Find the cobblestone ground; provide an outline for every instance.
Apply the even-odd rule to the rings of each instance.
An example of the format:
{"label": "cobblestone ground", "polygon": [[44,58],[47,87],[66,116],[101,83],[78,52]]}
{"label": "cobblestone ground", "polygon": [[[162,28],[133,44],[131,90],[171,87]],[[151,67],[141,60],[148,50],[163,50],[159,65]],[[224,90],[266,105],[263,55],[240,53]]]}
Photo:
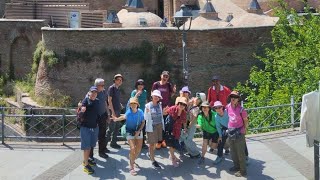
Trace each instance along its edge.
{"label": "cobblestone ground", "polygon": [[[158,170],[151,167],[151,163],[146,154],[147,150],[142,150],[141,155],[136,162],[139,166],[137,176],[131,176],[128,168],[128,157],[129,147],[121,141],[122,149],[118,150],[110,148],[111,152],[108,159],[104,159],[96,157],[97,164],[94,175],[88,175],[83,172],[81,163],[82,161],[82,153],[79,149],[79,143],[68,143],[63,146],[57,143],[38,144],[40,143],[7,142],[5,145],[0,145],[0,180],[23,179],[35,179],[39,180],[60,179],[68,180],[95,179],[178,179],[250,179],[254,180],[275,179],[299,180],[308,179],[313,179],[313,148],[307,148],[305,135],[298,132],[299,131],[286,130],[271,133],[248,136],[247,141],[250,159],[247,169],[248,176],[245,178],[236,178],[228,169],[233,165],[229,155],[225,156],[225,160],[220,165],[212,165],[217,155],[207,153],[204,165],[197,165],[197,159],[191,159],[187,157],[183,157],[180,167],[174,168],[168,158],[168,149],[156,150],[156,159],[162,168]],[[195,139],[200,151],[202,139]]]}

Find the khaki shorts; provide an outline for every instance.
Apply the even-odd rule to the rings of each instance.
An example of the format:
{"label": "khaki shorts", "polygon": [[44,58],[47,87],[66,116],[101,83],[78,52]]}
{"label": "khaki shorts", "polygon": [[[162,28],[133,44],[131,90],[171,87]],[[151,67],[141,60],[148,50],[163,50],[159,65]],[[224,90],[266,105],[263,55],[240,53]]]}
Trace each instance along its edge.
{"label": "khaki shorts", "polygon": [[150,144],[155,144],[159,141],[162,141],[162,133],[163,129],[162,127],[162,123],[161,123],[159,124],[158,124],[154,126],[153,127],[153,132],[147,132],[147,143]]}

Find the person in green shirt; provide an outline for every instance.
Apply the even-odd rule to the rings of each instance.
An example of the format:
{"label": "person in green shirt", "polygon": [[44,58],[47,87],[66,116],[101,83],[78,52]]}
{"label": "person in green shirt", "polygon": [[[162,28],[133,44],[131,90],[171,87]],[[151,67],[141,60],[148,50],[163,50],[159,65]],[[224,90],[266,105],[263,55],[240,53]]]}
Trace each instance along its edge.
{"label": "person in green shirt", "polygon": [[204,164],[204,157],[207,151],[208,144],[209,146],[210,144],[211,148],[217,148],[217,146],[219,135],[216,127],[215,118],[216,112],[212,111],[208,102],[203,102],[201,105],[200,110],[201,108],[201,113],[199,114],[197,119],[198,125],[201,129],[203,132],[203,136],[202,153],[201,157],[198,162],[199,166],[200,165]]}

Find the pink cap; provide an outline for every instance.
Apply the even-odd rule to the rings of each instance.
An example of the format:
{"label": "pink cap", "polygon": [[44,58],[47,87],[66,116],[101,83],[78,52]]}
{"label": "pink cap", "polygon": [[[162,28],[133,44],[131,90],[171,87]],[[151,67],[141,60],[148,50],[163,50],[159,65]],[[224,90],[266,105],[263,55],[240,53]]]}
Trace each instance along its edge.
{"label": "pink cap", "polygon": [[217,107],[222,106],[224,105],[219,101],[215,101],[213,107]]}

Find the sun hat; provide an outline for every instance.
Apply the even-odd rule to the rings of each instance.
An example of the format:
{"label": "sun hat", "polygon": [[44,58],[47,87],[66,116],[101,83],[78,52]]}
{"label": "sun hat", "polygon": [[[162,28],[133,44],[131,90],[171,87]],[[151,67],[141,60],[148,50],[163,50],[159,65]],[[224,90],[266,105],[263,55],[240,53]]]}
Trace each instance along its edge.
{"label": "sun hat", "polygon": [[202,103],[200,107],[202,108],[203,107],[210,107],[210,106],[209,102],[206,101]]}
{"label": "sun hat", "polygon": [[188,87],[189,86],[185,86],[180,90],[184,93],[185,92],[189,93],[190,96],[191,92]]}
{"label": "sun hat", "polygon": [[115,80],[119,77],[121,77],[123,80],[123,76],[121,74],[117,74],[114,76],[114,80]]}
{"label": "sun hat", "polygon": [[137,98],[133,97],[131,99],[130,97],[129,104],[137,104],[139,107],[140,105]]}
{"label": "sun hat", "polygon": [[181,103],[187,105],[188,103],[186,98],[184,97],[177,97],[177,104]]}
{"label": "sun hat", "polygon": [[240,93],[237,91],[232,91],[228,97],[230,98],[233,97],[240,98]]}
{"label": "sun hat", "polygon": [[213,107],[223,107],[223,104],[219,101],[215,101]]}
{"label": "sun hat", "polygon": [[161,99],[162,99],[161,92],[158,90],[154,90],[151,94],[151,96],[156,96],[160,98]]}

